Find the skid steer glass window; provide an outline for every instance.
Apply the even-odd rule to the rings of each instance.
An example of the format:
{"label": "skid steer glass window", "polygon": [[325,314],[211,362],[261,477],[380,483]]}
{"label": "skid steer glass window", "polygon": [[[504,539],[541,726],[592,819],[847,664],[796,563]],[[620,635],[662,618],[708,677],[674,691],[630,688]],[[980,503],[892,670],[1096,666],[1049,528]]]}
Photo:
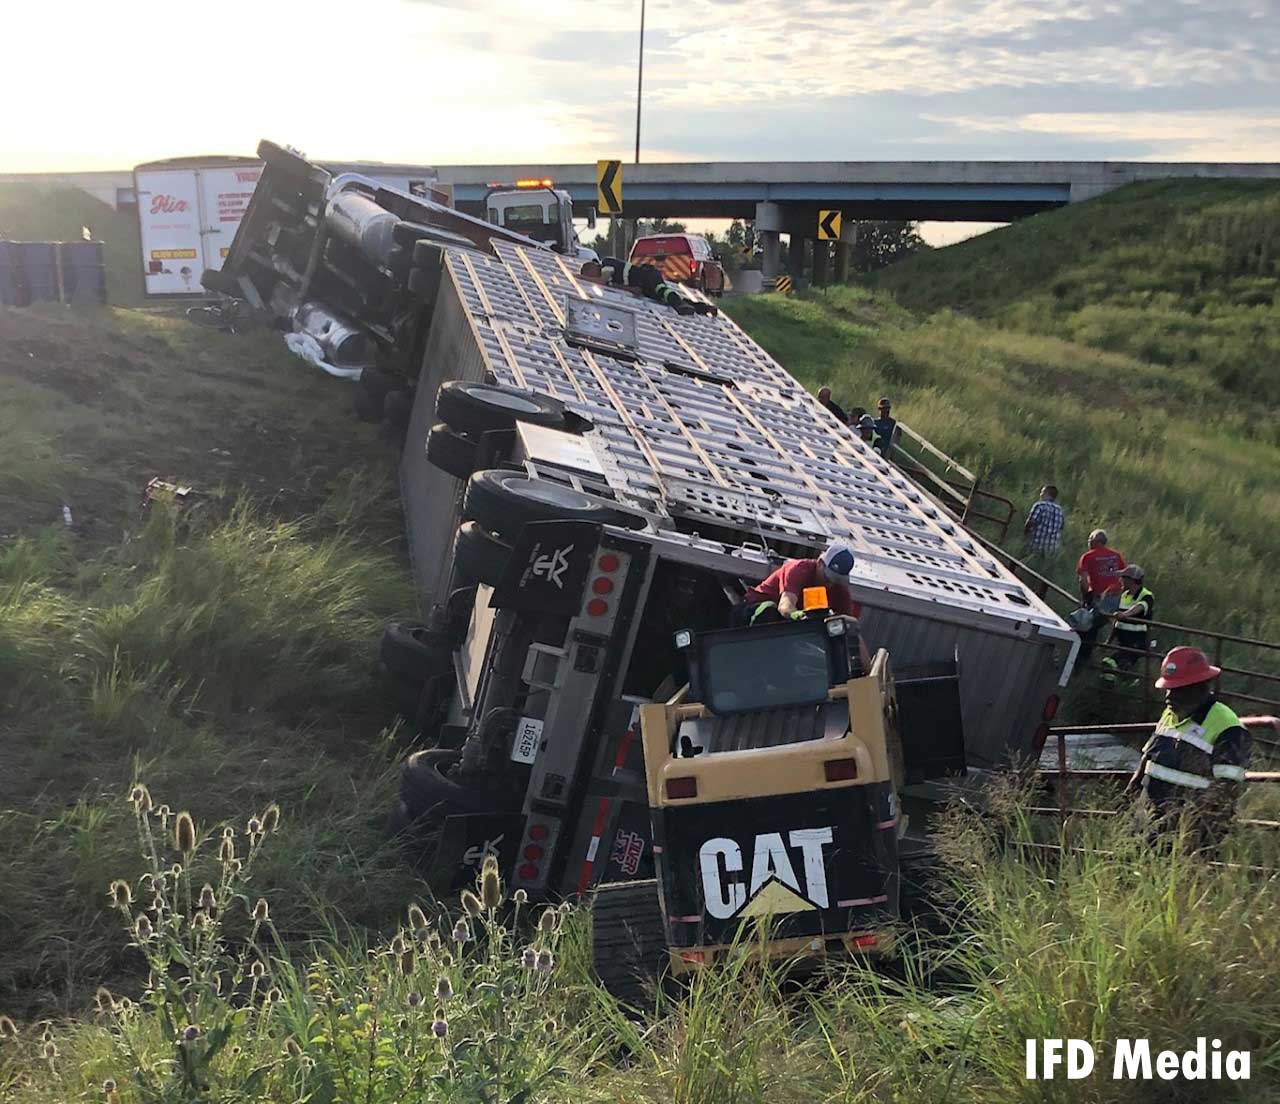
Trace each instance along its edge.
{"label": "skid steer glass window", "polygon": [[763,638],[738,641],[719,641],[707,646],[703,659],[707,706],[716,714],[818,703],[826,700],[829,688],[829,669],[826,643],[815,635]]}

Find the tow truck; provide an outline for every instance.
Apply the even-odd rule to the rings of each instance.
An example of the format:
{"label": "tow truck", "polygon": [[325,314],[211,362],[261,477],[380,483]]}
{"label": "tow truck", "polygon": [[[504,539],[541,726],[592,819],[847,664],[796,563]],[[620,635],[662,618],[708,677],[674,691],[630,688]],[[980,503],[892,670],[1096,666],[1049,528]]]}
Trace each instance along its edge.
{"label": "tow truck", "polygon": [[[583,261],[600,260],[596,251],[582,245],[573,222],[573,202],[568,192],[554,187],[551,179],[520,179],[511,184],[490,183],[484,204],[488,221],[549,245],[555,252]],[[594,228],[597,222],[594,207],[588,215],[588,228]]]}
{"label": "tow truck", "polygon": [[[746,863],[762,847],[777,881],[757,910],[791,904],[789,938],[844,942],[876,936],[893,911],[895,871],[887,821],[898,815],[898,857],[928,846],[929,811],[959,788],[1040,753],[1078,647],[1078,636],[1037,595],[997,563],[947,512],[842,425],[726,315],[689,314],[580,277],[580,263],[523,234],[375,183],[333,181],[324,170],[268,143],[259,149],[266,167],[223,269],[224,285],[291,328],[309,327],[348,366],[397,370],[415,383],[400,467],[401,497],[422,622],[388,627],[379,654],[404,691],[419,743],[405,761],[394,823],[420,850],[441,892],[470,882],[485,854],[497,855],[506,879],[535,898],[589,897],[600,885],[647,882],[663,950],[710,955],[732,938],[742,911],[720,916],[703,906],[749,905],[765,887],[720,844],[714,881],[700,880],[703,840],[687,833],[738,807],[715,839],[732,839]],[[829,666],[830,683],[797,703],[782,695],[737,710],[723,695],[722,655],[764,647],[765,636],[719,636],[744,592],[787,558],[811,556],[838,537],[856,550],[849,588],[862,609],[857,628],[877,657],[858,677]],[[835,845],[840,823],[786,823],[770,809],[829,806],[836,796],[867,812],[860,839]],[[840,623],[816,617],[769,649],[805,648]],[[746,789],[743,762],[773,773],[773,756],[790,765],[767,794]],[[808,871],[821,856],[836,912],[822,908]],[[857,777],[826,777],[828,760],[853,760]],[[668,780],[695,778],[696,797],[667,791]],[[844,889],[846,857],[869,885]],[[830,826],[832,849],[803,834]],[[790,879],[773,835],[780,835],[795,877]],[[723,733],[755,742],[739,747],[718,743]],[[703,754],[684,755],[685,735]],[[864,856],[882,864],[864,877]],[[606,913],[620,890],[600,896]],[[885,897],[873,906],[838,904]]]}

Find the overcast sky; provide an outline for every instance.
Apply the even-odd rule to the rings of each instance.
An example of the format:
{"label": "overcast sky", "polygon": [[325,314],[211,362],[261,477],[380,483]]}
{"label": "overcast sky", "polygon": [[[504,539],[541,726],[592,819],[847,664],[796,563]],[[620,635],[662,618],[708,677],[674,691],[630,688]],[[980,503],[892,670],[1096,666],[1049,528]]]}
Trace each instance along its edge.
{"label": "overcast sky", "polygon": [[[633,156],[638,0],[42,0],[0,3],[0,172],[119,168],[149,159],[197,153],[251,153],[261,136],[292,144],[314,157],[441,163],[578,160]],[[1030,158],[1280,160],[1280,0],[648,0],[642,156],[644,160]]]}

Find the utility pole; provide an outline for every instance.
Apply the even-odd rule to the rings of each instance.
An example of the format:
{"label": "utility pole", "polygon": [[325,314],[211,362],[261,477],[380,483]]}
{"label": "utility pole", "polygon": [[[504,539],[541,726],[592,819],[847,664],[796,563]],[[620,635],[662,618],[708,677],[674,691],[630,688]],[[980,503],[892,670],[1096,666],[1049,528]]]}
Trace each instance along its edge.
{"label": "utility pole", "polygon": [[[635,164],[640,164],[641,118],[643,79],[644,32],[645,26],[646,0],[641,0],[641,8],[638,61],[637,99],[636,116],[635,155]],[[637,220],[631,219],[630,236],[632,244],[638,235],[638,225]],[[629,255],[630,243],[626,247]]]}

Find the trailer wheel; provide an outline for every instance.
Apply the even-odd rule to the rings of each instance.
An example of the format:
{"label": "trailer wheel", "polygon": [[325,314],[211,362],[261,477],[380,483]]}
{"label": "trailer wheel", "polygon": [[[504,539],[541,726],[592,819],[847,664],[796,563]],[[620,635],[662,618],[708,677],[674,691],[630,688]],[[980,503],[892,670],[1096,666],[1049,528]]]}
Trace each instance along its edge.
{"label": "trailer wheel", "polygon": [[383,413],[385,420],[398,429],[406,429],[410,421],[414,398],[412,391],[406,388],[398,387],[387,392],[383,400]]}
{"label": "trailer wheel", "polygon": [[447,634],[421,624],[392,623],[384,630],[379,646],[379,658],[389,671],[419,683],[451,666],[453,645]]}
{"label": "trailer wheel", "polygon": [[514,540],[526,523],[551,520],[580,521],[636,527],[640,520],[606,500],[584,493],[566,485],[529,477],[524,472],[490,469],[474,473],[468,482],[463,505],[464,517],[503,537]]}
{"label": "trailer wheel", "polygon": [[622,1004],[641,1010],[650,1003],[651,990],[663,973],[667,960],[667,941],[655,878],[636,881],[605,884],[598,887],[591,905],[594,971],[602,986]]}
{"label": "trailer wheel", "polygon": [[517,421],[559,429],[565,425],[565,409],[563,403],[549,395],[495,384],[460,381],[450,381],[439,388],[436,403],[436,417],[458,432],[477,437],[485,432],[510,429]]}
{"label": "trailer wheel", "polygon": [[490,586],[497,586],[504,572],[513,547],[473,520],[462,522],[456,535],[454,545],[454,562],[468,578]]}
{"label": "trailer wheel", "polygon": [[438,422],[431,429],[427,439],[426,452],[428,462],[458,479],[467,480],[475,469],[476,459],[476,445],[470,440],[460,435],[443,422]]}
{"label": "trailer wheel", "polygon": [[509,796],[501,790],[472,788],[461,785],[447,774],[461,759],[461,751],[449,749],[432,749],[413,753],[406,760],[402,767],[400,791],[402,800],[410,813],[417,817],[443,806],[448,813],[490,813],[511,807]]}

